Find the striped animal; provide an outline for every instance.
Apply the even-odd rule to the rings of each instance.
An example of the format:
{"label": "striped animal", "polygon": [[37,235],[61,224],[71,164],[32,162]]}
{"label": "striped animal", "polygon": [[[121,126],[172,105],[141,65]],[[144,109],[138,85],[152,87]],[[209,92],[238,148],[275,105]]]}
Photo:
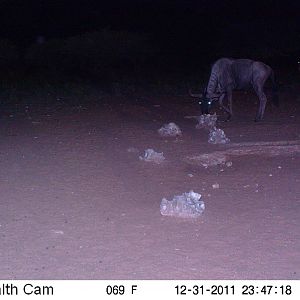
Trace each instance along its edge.
{"label": "striped animal", "polygon": [[[214,63],[211,70],[209,81],[205,90],[204,94],[194,94],[190,93],[191,96],[201,98],[200,105],[203,114],[208,114],[214,101],[218,101],[219,105],[225,110],[228,115],[227,120],[230,120],[233,114],[232,107],[232,94],[233,90],[246,90],[252,87],[256,93],[259,99],[259,108],[255,120],[258,121],[263,119],[267,98],[263,89],[268,78],[271,78],[273,87],[272,90],[273,92],[272,99],[275,105],[278,106],[278,101],[277,90],[273,71],[271,67],[261,62],[248,59],[241,59],[221,58]],[[226,97],[228,101],[228,106],[224,106],[223,102]]]}

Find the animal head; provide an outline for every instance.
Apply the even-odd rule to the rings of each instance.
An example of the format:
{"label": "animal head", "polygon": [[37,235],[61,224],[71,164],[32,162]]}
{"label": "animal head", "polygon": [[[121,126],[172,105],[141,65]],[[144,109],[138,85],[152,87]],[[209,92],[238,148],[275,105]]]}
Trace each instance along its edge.
{"label": "animal head", "polygon": [[203,94],[202,93],[198,94],[192,93],[189,89],[189,93],[191,97],[198,98],[199,100],[199,102],[198,102],[200,105],[202,115],[203,114],[209,114],[213,103],[213,100],[207,96],[206,88],[205,87]]}
{"label": "animal head", "polygon": [[207,97],[205,93],[200,99],[199,103],[200,105],[202,114],[209,114],[213,103],[213,100]]}

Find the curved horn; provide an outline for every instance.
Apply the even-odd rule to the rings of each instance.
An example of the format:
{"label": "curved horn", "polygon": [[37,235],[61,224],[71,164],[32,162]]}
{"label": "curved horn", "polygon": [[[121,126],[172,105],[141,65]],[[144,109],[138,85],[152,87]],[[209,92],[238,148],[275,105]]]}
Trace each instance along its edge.
{"label": "curved horn", "polygon": [[198,94],[192,93],[190,89],[189,90],[189,95],[192,97],[194,97],[201,98],[202,96],[201,92],[200,94]]}

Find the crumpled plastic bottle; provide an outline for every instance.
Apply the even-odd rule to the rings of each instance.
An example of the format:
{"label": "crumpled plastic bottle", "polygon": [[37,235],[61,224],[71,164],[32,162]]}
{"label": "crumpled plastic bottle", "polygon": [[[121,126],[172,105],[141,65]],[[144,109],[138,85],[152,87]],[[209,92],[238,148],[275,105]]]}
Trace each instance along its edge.
{"label": "crumpled plastic bottle", "polygon": [[188,218],[196,218],[203,214],[205,207],[204,201],[200,200],[201,194],[196,193],[193,191],[180,195],[174,196],[173,200],[169,201],[165,198],[162,199],[160,206],[160,211],[162,215],[167,216],[172,216]]}
{"label": "crumpled plastic bottle", "polygon": [[162,163],[165,159],[165,158],[162,151],[161,153],[156,152],[152,149],[146,149],[144,155],[145,156],[139,156],[139,159],[148,162],[153,162],[157,164],[158,164]]}
{"label": "crumpled plastic bottle", "polygon": [[198,124],[196,125],[196,129],[203,129],[201,128],[210,129],[216,127],[217,117],[217,115],[216,114],[210,115],[212,114],[204,114],[198,117],[197,116]]}
{"label": "crumpled plastic bottle", "polygon": [[181,136],[182,134],[182,132],[180,128],[174,123],[168,123],[170,124],[166,124],[158,130],[158,132],[161,136],[165,137],[172,136]]}
{"label": "crumpled plastic bottle", "polygon": [[208,142],[212,144],[225,144],[230,142],[230,139],[226,137],[225,133],[224,132],[222,129],[218,129],[215,127],[211,130],[210,130]]}

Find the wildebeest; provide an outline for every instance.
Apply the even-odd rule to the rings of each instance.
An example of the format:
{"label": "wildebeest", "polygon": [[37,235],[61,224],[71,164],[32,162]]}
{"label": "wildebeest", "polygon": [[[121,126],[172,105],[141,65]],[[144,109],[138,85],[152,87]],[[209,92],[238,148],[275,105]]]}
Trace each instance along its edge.
{"label": "wildebeest", "polygon": [[[201,94],[194,94],[190,92],[190,95],[194,97],[201,97],[200,101],[202,113],[204,114],[208,114],[214,101],[218,101],[220,106],[227,112],[228,116],[227,121],[233,116],[232,107],[232,94],[233,90],[246,90],[252,87],[256,93],[259,99],[259,108],[255,120],[258,121],[262,119],[264,114],[267,98],[263,90],[265,83],[269,77],[272,79],[273,91],[272,99],[275,105],[278,106],[278,99],[276,91],[277,91],[274,77],[274,73],[271,67],[261,62],[248,59],[241,59],[221,58],[214,63],[211,70],[209,81],[203,95]],[[222,103],[227,96],[228,104],[228,108]]]}

